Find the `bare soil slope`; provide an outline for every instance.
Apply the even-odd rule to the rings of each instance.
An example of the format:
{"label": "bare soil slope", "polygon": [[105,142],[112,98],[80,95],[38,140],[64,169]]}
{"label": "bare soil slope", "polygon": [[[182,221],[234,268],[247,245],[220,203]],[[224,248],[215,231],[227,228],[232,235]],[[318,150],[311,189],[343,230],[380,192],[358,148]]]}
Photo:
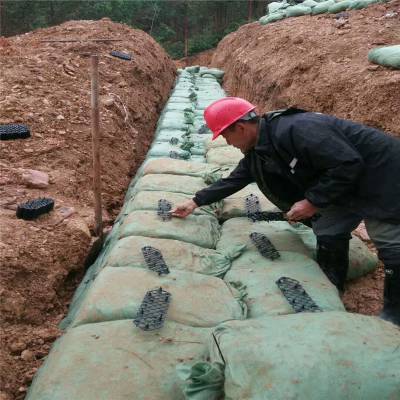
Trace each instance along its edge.
{"label": "bare soil slope", "polygon": [[211,65],[225,69],[225,87],[229,94],[246,98],[258,105],[261,112],[291,106],[296,106],[315,111],[334,114],[339,117],[351,119],[375,126],[400,135],[400,71],[386,68],[369,63],[367,57],[369,50],[376,46],[400,44],[400,0],[395,0],[383,5],[375,5],[363,10],[345,12],[337,15],[306,16],[286,19],[264,26],[257,23],[248,24],[223,39],[214,53]]}
{"label": "bare soil slope", "polygon": [[[50,346],[59,333],[56,327],[64,315],[70,297],[83,273],[83,266],[92,242],[94,219],[93,210],[91,154],[89,54],[99,54],[102,135],[101,146],[104,219],[110,224],[119,211],[127,185],[146,153],[160,112],[168,96],[175,77],[175,66],[161,47],[146,33],[104,19],[100,21],[77,21],[11,38],[0,38],[0,124],[23,123],[30,127],[32,135],[28,140],[0,141],[0,234],[0,313],[1,317],[0,400],[24,398],[27,386]],[[40,196],[53,197],[56,207],[54,211],[33,221],[16,219],[15,211],[18,204]],[[39,189],[33,188],[23,176],[29,168],[49,174],[50,186]],[[125,61],[108,55],[112,49],[132,53],[132,61]],[[91,39],[115,39],[119,41],[91,41]]]}
{"label": "bare soil slope", "polygon": [[[247,24],[223,39],[214,52],[211,65],[225,70],[224,86],[229,95],[243,97],[257,105],[260,112],[292,106],[330,114],[371,125],[400,136],[400,71],[387,68],[369,63],[367,57],[369,50],[376,46],[400,44],[400,0],[395,0],[383,5],[375,5],[363,10],[346,12],[335,15],[307,16],[287,19],[263,26],[258,23]],[[383,269],[381,265],[375,272],[349,284],[343,300],[348,310],[365,314],[378,314],[382,305]],[[194,57],[190,60],[196,65],[199,61]]]}

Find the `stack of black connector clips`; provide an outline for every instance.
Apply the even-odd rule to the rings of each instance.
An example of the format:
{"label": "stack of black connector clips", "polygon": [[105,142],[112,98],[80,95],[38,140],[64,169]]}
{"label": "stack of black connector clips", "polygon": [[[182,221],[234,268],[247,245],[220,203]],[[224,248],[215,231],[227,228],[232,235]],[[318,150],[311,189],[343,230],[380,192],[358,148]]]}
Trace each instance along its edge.
{"label": "stack of black connector clips", "polygon": [[24,139],[31,137],[29,128],[25,125],[19,124],[9,124],[5,125],[0,125],[0,140]]}
{"label": "stack of black connector clips", "polygon": [[119,58],[123,60],[129,61],[133,58],[132,57],[130,54],[113,50],[115,51],[111,51],[110,54],[111,56]]}
{"label": "stack of black connector clips", "polygon": [[38,198],[40,199],[35,199],[19,205],[18,206],[16,213],[17,218],[28,220],[32,220],[38,217],[43,214],[51,211],[54,207],[54,200],[50,198]]}

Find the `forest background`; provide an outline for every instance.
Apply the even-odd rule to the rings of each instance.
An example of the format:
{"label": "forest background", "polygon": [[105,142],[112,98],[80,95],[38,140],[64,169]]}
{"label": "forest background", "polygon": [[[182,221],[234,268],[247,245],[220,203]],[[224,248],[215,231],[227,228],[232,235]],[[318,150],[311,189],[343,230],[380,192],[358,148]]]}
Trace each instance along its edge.
{"label": "forest background", "polygon": [[0,36],[12,36],[45,27],[56,25],[69,20],[95,20],[107,17],[116,22],[124,23],[130,26],[144,31],[149,34],[162,45],[172,58],[176,59],[215,47],[220,40],[227,34],[235,30],[242,24],[256,20],[266,14],[267,0],[120,0],[0,0]]}

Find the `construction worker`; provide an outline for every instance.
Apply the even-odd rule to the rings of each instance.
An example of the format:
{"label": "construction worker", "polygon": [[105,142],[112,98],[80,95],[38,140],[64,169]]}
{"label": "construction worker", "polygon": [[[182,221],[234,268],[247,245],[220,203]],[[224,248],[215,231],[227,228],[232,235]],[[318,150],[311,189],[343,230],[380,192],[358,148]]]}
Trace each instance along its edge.
{"label": "construction worker", "polygon": [[213,134],[213,140],[221,135],[231,145],[241,150],[244,157],[228,177],[220,180],[195,194],[194,198],[176,207],[172,212],[176,217],[186,217],[197,207],[210,204],[231,195],[254,181],[266,197],[284,212],[290,221],[299,221],[311,218],[313,231],[317,237],[317,261],[329,279],[342,292],[349,265],[349,241],[353,230],[364,220],[369,235],[377,248],[379,257],[385,266],[384,305],[381,317],[400,325],[400,180],[398,176],[400,169],[400,140],[373,128],[350,121],[336,118],[332,116],[292,108],[273,112],[258,117],[254,105],[241,98],[226,97],[211,104],[204,112],[205,121]]}

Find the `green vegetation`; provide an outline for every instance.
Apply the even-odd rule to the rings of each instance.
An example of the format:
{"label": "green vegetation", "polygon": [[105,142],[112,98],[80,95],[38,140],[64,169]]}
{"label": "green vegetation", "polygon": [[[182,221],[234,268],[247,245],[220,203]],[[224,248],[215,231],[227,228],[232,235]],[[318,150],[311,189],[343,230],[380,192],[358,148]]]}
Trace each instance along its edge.
{"label": "green vegetation", "polygon": [[214,47],[222,37],[228,33],[237,29],[240,25],[257,19],[265,14],[266,5],[268,1],[264,0],[169,0],[109,0],[105,1],[69,0],[52,1],[30,0],[0,0],[0,35],[9,36],[15,35],[41,28],[56,25],[69,20],[79,20],[86,19],[95,20],[107,17],[116,22],[124,23],[135,28],[141,29],[153,36],[169,53],[174,59],[189,55]]}

